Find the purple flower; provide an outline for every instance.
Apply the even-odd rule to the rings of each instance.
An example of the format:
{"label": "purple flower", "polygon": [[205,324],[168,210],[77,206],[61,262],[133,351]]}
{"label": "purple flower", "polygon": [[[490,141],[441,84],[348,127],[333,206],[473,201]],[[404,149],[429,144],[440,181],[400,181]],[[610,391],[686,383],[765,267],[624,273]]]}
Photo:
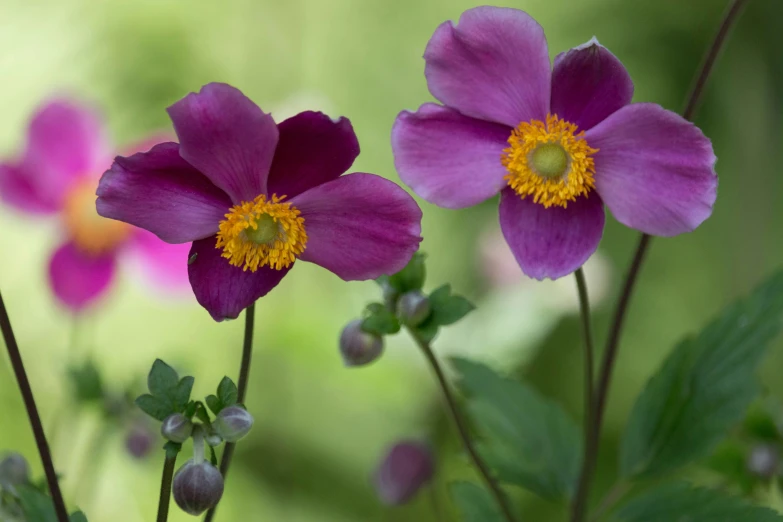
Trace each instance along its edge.
{"label": "purple flower", "polygon": [[360,152],[350,121],[344,118],[334,121],[322,113],[304,112],[278,124],[238,90],[228,85],[211,83],[168,108],[180,143],[161,143],[146,153],[118,158],[99,183],[97,213],[147,229],[169,243],[192,243],[188,274],[196,298],[217,321],[234,317],[278,284],[298,259],[317,263],[345,280],[366,280],[401,270],[419,246],[421,212],[413,198],[393,182],[372,174],[356,173],[342,176]]}
{"label": "purple flower", "polygon": [[[120,256],[140,261],[156,283],[175,287],[185,282],[185,270],[180,267],[188,252],[180,247],[167,245],[146,231],[100,217],[95,210],[95,192],[100,174],[110,165],[113,152],[108,145],[100,118],[91,110],[63,98],[44,103],[33,117],[29,127],[26,147],[20,158],[0,163],[0,198],[6,203],[28,214],[59,216],[65,240],[53,253],[49,263],[50,284],[57,298],[72,311],[81,311],[107,291],[115,275],[117,261]],[[145,146],[140,143],[134,150]]]}
{"label": "purple flower", "polygon": [[405,504],[415,496],[417,492],[431,480],[434,474],[435,465],[433,455],[428,447],[415,441],[403,441],[394,445],[389,451],[382,462],[374,478],[376,490],[382,502],[388,505],[398,505]]}
{"label": "purple flower", "polygon": [[699,129],[676,114],[650,103],[630,104],[634,85],[620,61],[594,39],[556,57],[551,69],[543,28],[525,12],[508,8],[480,7],[464,12],[457,26],[447,21],[437,28],[425,51],[425,73],[430,91],[443,105],[426,103],[415,112],[401,112],[391,132],[395,163],[403,181],[425,200],[446,208],[465,208],[501,193],[499,213],[502,231],[524,273],[537,279],[562,277],[580,267],[596,249],[604,228],[604,203],[620,223],[652,235],[671,236],[693,230],[711,214],[717,188],[712,145]]}

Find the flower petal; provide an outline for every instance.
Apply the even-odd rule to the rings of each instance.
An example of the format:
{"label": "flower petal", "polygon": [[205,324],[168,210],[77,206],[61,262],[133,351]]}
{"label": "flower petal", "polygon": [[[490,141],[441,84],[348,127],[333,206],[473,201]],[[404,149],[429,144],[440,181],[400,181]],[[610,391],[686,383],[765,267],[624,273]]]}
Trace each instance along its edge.
{"label": "flower petal", "polygon": [[395,273],[403,268],[418,249],[421,238],[421,211],[411,196],[393,182],[372,174],[357,173],[347,175],[309,190],[291,200],[292,205],[301,210],[308,241],[301,259],[315,263],[329,270],[345,280],[364,280]]}
{"label": "flower petal", "polygon": [[497,194],[507,184],[503,177],[508,173],[500,161],[511,132],[509,127],[464,116],[455,110],[434,104],[423,104],[416,113],[404,111],[399,114],[392,130],[392,146],[396,167],[403,182],[422,198],[441,207],[452,208],[462,208],[475,205]]}
{"label": "flower petal", "polygon": [[466,115],[515,127],[521,122],[533,119],[544,120],[549,106],[551,74],[546,39],[542,27],[523,10],[485,6],[464,11],[456,27],[449,21],[439,25],[428,44],[424,56],[426,63],[425,72],[430,92],[444,104],[454,108]]}
{"label": "flower petal", "polygon": [[5,203],[21,211],[36,214],[49,214],[57,212],[60,208],[60,201],[53,201],[49,198],[42,198],[39,192],[30,180],[30,176],[17,165],[5,164],[0,164],[0,199]]}
{"label": "flower petal", "polygon": [[231,206],[231,199],[181,157],[177,143],[164,143],[155,146],[148,152],[135,154],[129,157],[117,157],[110,170],[102,176],[97,191],[97,211],[101,216],[126,222],[150,231],[168,243],[184,243],[216,234],[220,222]]}
{"label": "flower petal", "polygon": [[100,297],[106,292],[113,278],[115,271],[115,257],[114,253],[105,254],[100,256],[89,255],[79,250],[72,241],[62,245],[54,252],[49,265],[49,278],[54,293],[61,303],[76,313],[81,311]]}
{"label": "flower petal", "polygon": [[271,116],[265,113],[239,90],[226,84],[212,83],[204,86],[199,93],[191,93],[167,109],[180,142],[180,153],[185,160],[205,175],[217,186],[229,195],[235,204],[244,201],[252,201],[256,196],[266,193],[267,179],[278,140],[277,126]]}
{"label": "flower petal", "polygon": [[588,130],[619,109],[631,102],[634,90],[633,82],[624,66],[610,51],[601,45],[594,38],[587,43],[560,54],[555,59],[552,80],[551,112],[578,126],[580,130]]}
{"label": "flower petal", "polygon": [[221,250],[215,247],[217,238],[213,236],[193,242],[188,263],[189,278],[194,293],[198,301],[216,321],[237,318],[242,311],[274,288],[294,265],[282,270],[276,270],[267,266],[260,268],[255,272],[245,271],[241,268],[230,265],[227,259],[221,257]]}
{"label": "flower petal", "polygon": [[[110,154],[100,119],[92,109],[66,100],[52,100],[42,106],[32,119],[28,131],[28,140],[25,151],[15,170],[15,180],[3,184],[17,187],[24,186],[31,198],[25,198],[27,208],[35,200],[32,206],[41,209],[60,208],[67,190],[79,179],[99,173],[109,165]],[[12,188],[10,199],[14,199]]]}
{"label": "flower petal", "polygon": [[714,169],[716,159],[709,139],[695,126],[678,115],[654,104],[629,104],[586,133],[585,138],[591,146],[599,149],[595,156],[596,189],[616,219],[625,225],[652,235],[671,236],[693,230],[710,216],[717,194],[717,178]]}
{"label": "flower petal", "polygon": [[337,178],[349,169],[359,154],[359,144],[350,121],[344,117],[334,122],[324,113],[307,111],[290,118],[278,124],[279,140],[270,171],[267,190],[270,194],[285,195],[289,199],[309,189]]}
{"label": "flower petal", "polygon": [[499,212],[500,223],[503,234],[523,272],[530,277],[540,280],[545,278],[556,279],[572,273],[584,264],[597,248],[603,233],[605,216],[601,199],[593,192],[587,197],[580,197],[565,208],[555,206],[547,208],[528,197],[522,199],[512,189],[502,191]]}
{"label": "flower petal", "polygon": [[134,230],[131,246],[133,247],[131,251],[143,270],[155,287],[162,287],[166,290],[175,291],[188,287],[189,282],[187,264],[189,253],[191,247],[190,243],[170,244],[164,242],[150,232],[140,228]]}

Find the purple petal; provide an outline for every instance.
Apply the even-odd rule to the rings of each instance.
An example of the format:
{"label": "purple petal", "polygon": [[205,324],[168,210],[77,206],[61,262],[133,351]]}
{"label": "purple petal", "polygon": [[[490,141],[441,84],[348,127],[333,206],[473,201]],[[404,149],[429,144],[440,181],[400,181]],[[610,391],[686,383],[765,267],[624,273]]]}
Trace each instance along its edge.
{"label": "purple petal", "polygon": [[148,153],[139,153],[129,157],[117,157],[111,168],[102,176],[97,191],[97,211],[101,216],[126,222],[152,232],[165,241],[171,243],[183,243],[213,235],[217,232],[219,223],[231,207],[231,199],[181,157],[177,143],[165,143],[154,146]]}
{"label": "purple petal", "polygon": [[529,197],[523,199],[511,189],[502,191],[499,212],[500,223],[503,234],[523,272],[528,276],[540,280],[545,278],[556,279],[572,273],[584,264],[597,248],[603,233],[605,216],[601,199],[593,192],[587,197],[579,197],[565,208],[555,206],[548,208],[536,203]]}
{"label": "purple petal", "polygon": [[185,160],[205,175],[217,186],[229,195],[234,203],[253,200],[256,196],[266,193],[267,179],[278,140],[277,126],[271,116],[263,112],[260,108],[237,89],[225,84],[211,83],[204,86],[199,93],[191,93],[167,109],[180,142],[180,153]]}
{"label": "purple petal", "polygon": [[99,173],[108,165],[110,158],[109,149],[102,131],[101,121],[92,110],[65,100],[53,100],[42,106],[34,116],[30,124],[26,149],[22,158],[10,177],[6,171],[0,178],[7,178],[0,183],[4,199],[22,209],[41,212],[60,207],[67,191],[78,179]]}
{"label": "purple petal", "polygon": [[560,54],[555,59],[552,80],[551,112],[568,121],[577,125],[580,130],[588,130],[619,109],[631,102],[634,88],[631,78],[622,63],[594,38],[587,43]]}
{"label": "purple petal", "polygon": [[255,272],[245,271],[242,268],[230,265],[228,260],[221,256],[222,250],[215,247],[217,240],[215,236],[193,242],[190,252],[188,269],[190,282],[197,300],[210,314],[217,321],[237,318],[242,311],[274,288],[294,265],[282,270],[276,270],[267,266],[260,268]]}
{"label": "purple petal", "polygon": [[0,164],[0,198],[5,203],[21,211],[36,214],[49,214],[57,212],[60,208],[60,200],[54,201],[50,199],[42,198],[35,186],[31,183],[29,175],[17,165]]}
{"label": "purple petal", "polygon": [[161,287],[167,290],[175,292],[189,286],[187,263],[191,245],[187,243],[177,244],[167,244],[150,232],[143,229],[135,229],[132,237],[131,250],[144,272],[152,282],[155,288]]}
{"label": "purple petal", "polygon": [[115,271],[115,253],[110,253],[97,256],[82,252],[71,241],[59,247],[54,253],[49,263],[49,278],[54,294],[65,306],[75,312],[81,311],[105,293],[113,278]]}
{"label": "purple petal", "polygon": [[372,174],[355,173],[347,175],[309,190],[291,200],[292,204],[301,211],[308,239],[306,247],[300,259],[315,263],[329,270],[345,280],[364,280],[395,273],[403,268],[419,248],[422,212],[411,196],[393,182]]}
{"label": "purple petal", "polygon": [[350,121],[346,118],[341,118],[335,122],[323,113],[315,112],[303,112],[278,124],[279,140],[269,175],[268,190],[269,194],[285,195],[289,199],[309,189],[337,178],[349,169],[359,154],[359,144]]}
{"label": "purple petal", "polygon": [[657,105],[645,103],[626,106],[586,133],[586,142],[600,151],[594,156],[596,189],[616,219],[625,225],[652,235],[671,236],[693,230],[710,216],[717,193],[717,178],[714,169],[716,159],[709,139],[704,136],[700,129],[680,116]]}
{"label": "purple petal", "polygon": [[425,104],[415,113],[404,111],[399,114],[392,130],[392,146],[396,167],[403,182],[422,198],[441,207],[452,208],[462,208],[475,205],[497,194],[507,184],[503,177],[508,173],[500,161],[511,132],[509,127],[468,117],[452,109],[433,104]]}
{"label": "purple petal", "polygon": [[515,127],[521,122],[533,119],[544,120],[549,106],[551,73],[546,40],[542,27],[525,12],[515,9],[483,6],[464,11],[456,28],[451,21],[439,25],[427,46],[424,56],[426,63],[425,74],[431,94],[444,104],[454,108],[466,115]]}

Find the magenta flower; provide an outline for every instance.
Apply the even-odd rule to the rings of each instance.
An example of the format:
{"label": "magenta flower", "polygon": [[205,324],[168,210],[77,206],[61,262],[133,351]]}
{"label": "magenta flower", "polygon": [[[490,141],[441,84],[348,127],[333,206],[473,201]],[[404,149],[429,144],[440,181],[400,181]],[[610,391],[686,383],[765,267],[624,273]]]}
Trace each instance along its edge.
{"label": "magenta flower", "polygon": [[524,273],[537,279],[562,277],[579,268],[595,251],[604,231],[604,203],[619,222],[649,234],[668,237],[693,230],[711,214],[717,188],[712,145],[699,129],[676,114],[650,103],[631,104],[633,84],[621,62],[595,40],[556,56],[552,70],[543,28],[525,12],[508,8],[480,7],[464,12],[457,26],[448,21],[437,28],[425,51],[425,74],[430,92],[444,105],[426,103],[415,112],[402,111],[391,132],[395,163],[403,181],[425,200],[446,208],[465,208],[501,193],[499,213],[502,231]]}
{"label": "magenta flower", "polygon": [[345,280],[366,280],[401,270],[419,246],[421,212],[413,198],[393,182],[372,174],[357,173],[341,176],[359,155],[359,146],[350,122],[344,118],[334,121],[322,113],[304,112],[278,124],[238,90],[228,85],[211,83],[167,109],[181,143],[161,143],[148,152],[127,158],[119,157],[99,182],[97,207],[99,214],[147,229],[169,243],[192,242],[188,276],[197,299],[215,319],[236,318],[241,311],[274,288],[291,269],[296,259],[316,263]]}
{"label": "magenta flower", "polygon": [[140,261],[157,285],[181,285],[185,279],[185,271],[180,267],[188,253],[181,248],[167,245],[146,231],[100,217],[95,210],[95,192],[100,174],[110,165],[113,152],[108,145],[100,119],[92,110],[67,100],[53,100],[41,106],[30,122],[26,147],[20,158],[0,164],[0,199],[25,213],[40,215],[59,215],[65,240],[53,253],[49,265],[49,278],[54,294],[68,308],[76,312],[83,310],[107,291],[114,277],[119,256]]}

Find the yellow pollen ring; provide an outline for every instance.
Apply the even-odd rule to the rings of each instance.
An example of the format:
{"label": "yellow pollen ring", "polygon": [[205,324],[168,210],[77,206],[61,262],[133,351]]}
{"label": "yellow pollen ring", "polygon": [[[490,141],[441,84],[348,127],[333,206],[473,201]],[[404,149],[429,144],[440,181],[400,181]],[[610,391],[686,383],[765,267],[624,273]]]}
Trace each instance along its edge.
{"label": "yellow pollen ring", "polygon": [[284,196],[272,195],[271,201],[261,194],[251,202],[244,202],[231,208],[219,225],[216,247],[224,249],[221,256],[229,260],[231,265],[255,272],[261,267],[266,266],[279,270],[289,267],[304,250],[308,241],[301,212],[288,202],[283,202]]}
{"label": "yellow pollen ring", "polygon": [[584,138],[584,132],[577,133],[577,126],[561,119],[555,115],[547,115],[546,123],[536,120],[522,123],[513,130],[508,140],[510,147],[504,149],[501,161],[508,171],[505,178],[511,188],[515,190],[522,198],[532,196],[534,202],[541,204],[546,208],[553,206],[567,207],[569,201],[575,201],[578,196],[585,196],[595,187],[594,174],[594,161],[592,157],[598,150],[589,146]]}
{"label": "yellow pollen ring", "polygon": [[65,227],[76,246],[83,252],[93,255],[100,255],[111,251],[116,248],[127,239],[132,230],[131,226],[123,222],[105,218],[98,215],[96,208],[96,185],[94,178],[88,177],[84,181],[80,181],[69,189],[65,196],[63,207],[63,219]]}

